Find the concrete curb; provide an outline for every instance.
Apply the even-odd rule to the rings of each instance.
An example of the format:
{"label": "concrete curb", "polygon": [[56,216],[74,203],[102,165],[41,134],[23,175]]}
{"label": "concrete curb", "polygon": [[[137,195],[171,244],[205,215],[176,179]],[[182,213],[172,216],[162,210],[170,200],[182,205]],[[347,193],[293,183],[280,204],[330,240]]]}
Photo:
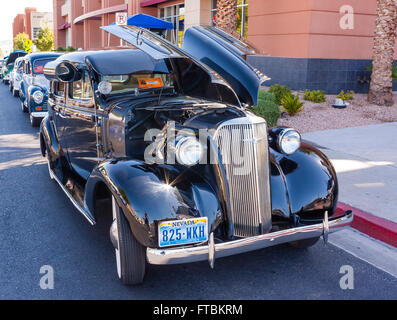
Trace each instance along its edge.
{"label": "concrete curb", "polygon": [[339,202],[337,207],[336,214],[342,213],[348,210],[352,210],[354,214],[354,219],[352,225],[352,227],[370,236],[371,237],[386,243],[397,248],[397,223],[378,217],[354,207],[344,203]]}

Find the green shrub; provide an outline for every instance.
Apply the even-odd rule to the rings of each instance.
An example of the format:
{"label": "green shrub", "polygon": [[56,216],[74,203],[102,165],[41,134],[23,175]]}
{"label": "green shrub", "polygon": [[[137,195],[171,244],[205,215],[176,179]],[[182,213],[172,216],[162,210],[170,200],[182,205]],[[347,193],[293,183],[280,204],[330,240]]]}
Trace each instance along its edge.
{"label": "green shrub", "polygon": [[60,52],[64,52],[66,50],[62,47],[60,46],[54,51]]}
{"label": "green shrub", "polygon": [[344,90],[342,90],[337,97],[338,98],[344,100],[344,101],[349,100],[353,100],[354,96],[354,91],[352,90],[344,92]]}
{"label": "green shrub", "polygon": [[275,94],[262,90],[258,94],[258,106],[249,109],[258,116],[265,119],[269,127],[273,127],[277,125],[277,122],[281,115],[281,111],[279,107],[275,102]]}
{"label": "green shrub", "polygon": [[305,90],[305,92],[303,96],[303,99],[309,101],[317,103],[321,103],[326,101],[325,94],[324,96],[324,91],[320,90],[315,90],[311,91],[309,90]]}
{"label": "green shrub", "polygon": [[274,93],[268,91],[262,90],[260,90],[258,96],[258,100],[263,100],[275,102],[276,101]]}
{"label": "green shrub", "polygon": [[72,52],[77,51],[77,48],[76,48],[72,46],[68,46],[66,49],[66,52]]}
{"label": "green shrub", "polygon": [[287,111],[290,116],[293,116],[303,110],[303,108],[302,108],[304,103],[299,100],[299,95],[293,96],[295,95],[290,94],[285,96],[284,96],[282,100],[282,105],[284,110]]}
{"label": "green shrub", "polygon": [[289,87],[280,85],[278,84],[274,84],[269,88],[269,92],[273,93],[275,97],[275,100],[276,104],[281,105],[281,102],[284,96],[293,94],[292,93],[291,90]]}

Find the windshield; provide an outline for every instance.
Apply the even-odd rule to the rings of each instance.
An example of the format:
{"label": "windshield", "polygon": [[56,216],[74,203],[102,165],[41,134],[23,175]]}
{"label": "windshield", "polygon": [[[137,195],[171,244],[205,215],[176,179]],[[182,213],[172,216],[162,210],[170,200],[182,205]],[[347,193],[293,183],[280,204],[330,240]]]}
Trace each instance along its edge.
{"label": "windshield", "polygon": [[111,94],[116,94],[132,92],[133,93],[138,93],[142,91],[148,91],[155,90],[159,88],[168,89],[173,89],[174,87],[170,74],[158,73],[135,73],[128,75],[122,75],[102,76],[102,80],[110,83],[112,87],[112,91]]}
{"label": "windshield", "polygon": [[44,75],[39,75],[33,78],[33,84],[37,86],[39,86],[43,88],[47,88],[48,90],[50,84],[49,80],[46,79]]}
{"label": "windshield", "polygon": [[33,66],[33,73],[36,74],[44,74],[44,68],[45,64],[52,61],[56,59],[57,58],[50,58],[46,59],[39,59],[34,61]]}

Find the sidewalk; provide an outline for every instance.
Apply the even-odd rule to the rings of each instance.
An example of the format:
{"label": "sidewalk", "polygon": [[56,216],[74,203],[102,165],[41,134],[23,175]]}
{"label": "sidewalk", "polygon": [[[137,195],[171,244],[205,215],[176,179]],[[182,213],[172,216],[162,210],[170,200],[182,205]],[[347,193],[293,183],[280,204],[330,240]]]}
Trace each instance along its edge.
{"label": "sidewalk", "polygon": [[[334,165],[338,175],[340,190],[339,201],[343,203],[339,207],[348,208],[344,204],[360,209],[357,216],[356,225],[364,224],[361,228],[372,230],[380,227],[396,231],[393,245],[397,244],[397,133],[397,122],[391,123],[312,132],[303,133],[303,139],[314,143],[329,157]],[[378,230],[381,236],[388,230]],[[371,225],[365,225],[366,221]],[[359,230],[367,233],[365,230]]]}

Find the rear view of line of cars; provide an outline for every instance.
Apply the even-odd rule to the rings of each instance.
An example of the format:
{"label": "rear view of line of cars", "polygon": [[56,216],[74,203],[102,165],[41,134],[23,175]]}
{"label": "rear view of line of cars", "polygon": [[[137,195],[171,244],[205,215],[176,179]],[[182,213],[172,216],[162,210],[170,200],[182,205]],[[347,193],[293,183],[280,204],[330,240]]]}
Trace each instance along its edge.
{"label": "rear view of line of cars", "polygon": [[[4,65],[9,67],[6,79],[4,77],[4,72],[2,72],[3,78],[3,83],[8,84],[10,92],[12,93],[14,97],[19,97],[21,101],[21,111],[24,113],[29,113],[30,122],[33,127],[38,127],[43,119],[47,114],[47,106],[49,86],[49,82],[44,76],[44,66],[48,63],[58,58],[62,53],[44,52],[28,54],[19,54],[19,56],[13,59],[11,71],[9,71],[11,65],[4,59]],[[12,54],[8,58],[9,62]]]}

